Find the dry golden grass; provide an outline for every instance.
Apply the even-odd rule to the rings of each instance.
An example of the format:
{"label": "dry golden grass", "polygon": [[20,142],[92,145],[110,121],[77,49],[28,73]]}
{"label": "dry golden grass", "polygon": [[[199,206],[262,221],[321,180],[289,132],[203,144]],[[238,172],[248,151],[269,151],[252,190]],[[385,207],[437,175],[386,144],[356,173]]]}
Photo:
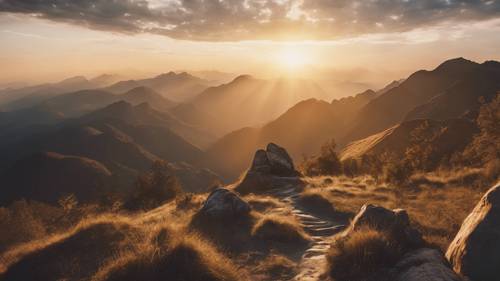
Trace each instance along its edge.
{"label": "dry golden grass", "polygon": [[291,280],[297,273],[297,263],[284,256],[272,253],[264,259],[259,262],[254,268],[254,275],[260,276],[259,280],[262,281],[288,280]]}
{"label": "dry golden grass", "polygon": [[93,279],[97,281],[128,280],[149,280],[153,281],[172,280],[199,281],[197,280],[218,281],[246,280],[247,278],[245,273],[237,268],[229,259],[220,253],[208,242],[195,235],[182,233],[176,233],[170,241],[162,240],[145,245],[141,251],[123,256],[109,263],[98,272]]}
{"label": "dry golden grass", "polygon": [[265,212],[278,208],[284,208],[286,204],[284,204],[277,199],[269,196],[264,196],[252,194],[243,197],[244,200],[248,203],[249,203],[252,208],[253,209],[259,212]]}
{"label": "dry golden grass", "polygon": [[349,214],[336,210],[334,206],[334,202],[330,199],[331,197],[324,191],[320,189],[310,189],[301,193],[297,201],[303,208],[315,215],[319,217],[323,217],[328,219],[332,219],[343,220],[347,218]]}
{"label": "dry golden grass", "polygon": [[368,177],[350,178],[343,177],[333,178],[331,183],[327,185],[323,184],[324,178],[315,178],[309,179],[311,185],[303,192],[320,194],[333,204],[335,210],[355,215],[364,204],[374,204],[390,209],[401,208],[406,209],[414,226],[422,233],[426,241],[437,245],[444,251],[455,235],[465,218],[469,214],[484,192],[490,186],[478,187],[457,184],[454,177],[448,175],[447,177],[452,179],[452,183],[445,181],[445,176],[440,177],[444,183],[440,188],[423,184],[416,186],[395,187],[385,184],[377,184],[375,180]]}
{"label": "dry golden grass", "polygon": [[300,224],[297,220],[290,217],[286,217],[275,215],[265,215],[255,224],[252,230],[252,236],[256,237],[259,239],[281,243],[292,243],[299,245],[307,244],[311,239],[308,234],[306,234]]}
{"label": "dry golden grass", "polygon": [[[187,233],[186,229],[192,209],[183,207],[179,209],[174,201],[148,212],[123,215],[103,215],[89,219],[85,219],[69,230],[20,245],[3,254],[0,258],[0,272],[3,280],[118,280],[215,280],[246,280],[246,274],[237,269],[228,258],[219,252],[216,248],[193,232]],[[198,197],[193,201],[198,202]]]}
{"label": "dry golden grass", "polygon": [[101,262],[124,250],[128,250],[135,245],[138,240],[142,239],[143,233],[131,220],[125,217],[108,215],[82,221],[74,228],[64,233],[49,236],[43,239],[29,242],[12,249],[0,257],[0,261],[5,280],[32,280],[36,279],[51,280],[68,278],[73,279],[78,279],[86,277],[97,270]]}
{"label": "dry golden grass", "polygon": [[387,275],[387,269],[391,267],[401,258],[405,251],[396,239],[392,238],[389,234],[376,230],[368,228],[364,228],[356,231],[345,237],[339,236],[332,244],[327,256],[327,272],[334,281],[342,281],[346,280],[353,281],[379,281],[390,280]]}

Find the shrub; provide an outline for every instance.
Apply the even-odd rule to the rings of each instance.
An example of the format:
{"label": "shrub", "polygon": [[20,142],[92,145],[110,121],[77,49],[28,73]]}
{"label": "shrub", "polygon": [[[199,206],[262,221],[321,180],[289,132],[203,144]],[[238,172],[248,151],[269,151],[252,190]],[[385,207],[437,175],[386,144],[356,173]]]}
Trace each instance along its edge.
{"label": "shrub", "polygon": [[309,176],[328,175],[337,175],[342,173],[342,164],[335,150],[337,145],[333,139],[324,144],[321,148],[319,156],[314,157],[307,159],[301,164],[301,168],[304,174]]}
{"label": "shrub", "polygon": [[411,169],[404,163],[397,163],[391,162],[393,163],[388,163],[384,168],[384,180],[391,183],[400,184],[407,182],[409,178],[411,175]]}
{"label": "shrub", "polygon": [[173,199],[182,192],[179,182],[171,169],[165,161],[158,161],[153,164],[151,169],[148,171],[139,175],[136,181],[134,190],[129,200],[125,204],[125,208],[133,210],[137,210],[141,209],[146,210],[154,208]]}
{"label": "shrub", "polygon": [[387,275],[387,269],[393,266],[404,254],[404,250],[395,239],[391,238],[389,234],[377,230],[364,228],[351,233],[347,237],[338,237],[331,246],[330,250],[327,255],[327,270],[332,279],[338,281],[342,281],[346,280],[353,281],[380,281],[389,280]]}

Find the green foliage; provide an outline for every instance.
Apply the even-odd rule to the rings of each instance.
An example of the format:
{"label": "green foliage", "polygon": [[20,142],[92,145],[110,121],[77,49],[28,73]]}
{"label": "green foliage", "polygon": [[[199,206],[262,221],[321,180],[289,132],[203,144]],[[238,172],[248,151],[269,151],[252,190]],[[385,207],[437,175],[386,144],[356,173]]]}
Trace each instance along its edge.
{"label": "green foliage", "polygon": [[172,170],[165,161],[156,161],[152,166],[150,170],[139,175],[136,181],[134,190],[129,200],[125,204],[125,208],[133,210],[139,210],[141,209],[146,210],[154,208],[173,199],[182,192],[180,185]]}

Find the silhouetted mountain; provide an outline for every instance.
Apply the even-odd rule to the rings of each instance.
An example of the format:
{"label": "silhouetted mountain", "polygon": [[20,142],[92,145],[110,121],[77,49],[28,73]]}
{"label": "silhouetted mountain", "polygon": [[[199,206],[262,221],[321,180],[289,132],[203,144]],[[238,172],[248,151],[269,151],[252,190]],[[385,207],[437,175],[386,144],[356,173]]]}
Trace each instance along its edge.
{"label": "silhouetted mountain", "polygon": [[106,91],[94,89],[95,90],[85,90],[64,94],[47,100],[33,107],[48,111],[61,113],[65,118],[78,117],[84,114],[105,106],[117,101],[118,97]]}
{"label": "silhouetted mountain", "polygon": [[322,100],[311,99],[300,102],[288,110],[278,118],[260,128],[245,128],[228,134],[220,139],[207,150],[207,160],[206,164],[220,175],[230,179],[237,177],[249,164],[256,149],[265,145],[270,142],[281,143],[294,159],[299,159],[317,152],[322,144],[330,139],[339,137],[346,131],[347,121],[352,119],[351,114],[355,113],[376,94],[372,91],[368,91],[355,97],[336,100],[331,104]]}
{"label": "silhouetted mountain", "polygon": [[153,78],[138,80],[121,81],[106,88],[107,90],[116,94],[120,94],[131,90],[134,88],[142,86],[148,87],[159,93],[166,98],[178,102],[188,101],[212,84],[210,82],[191,75],[185,72],[179,73],[171,72],[159,75]]}
{"label": "silhouetted mountain", "polygon": [[[475,76],[482,72],[484,67],[477,63],[461,58],[446,61],[432,71],[426,71],[422,70],[414,73],[398,86],[386,92],[373,100],[362,109],[354,122],[350,131],[341,141],[343,143],[365,137],[376,132],[394,125],[403,120],[408,113],[416,107],[428,102],[433,98],[443,93],[451,87],[471,76]],[[476,92],[471,89],[475,87],[481,88],[480,84],[471,83],[468,90],[472,94]],[[491,75],[488,79],[494,79],[495,75]],[[481,82],[478,78],[474,82]]]}
{"label": "silhouetted mountain", "polygon": [[[404,120],[406,115],[410,113],[407,119],[422,118],[446,119],[459,117],[468,111],[477,109],[479,105],[478,99],[481,95],[488,101],[500,88],[500,76],[497,67],[499,63],[491,62],[479,64],[461,58],[447,61],[432,71],[418,71],[402,82],[394,82],[378,92],[369,90],[355,96],[332,101],[332,105],[322,101],[310,100],[298,103],[276,119],[257,129],[243,129],[226,135],[209,148],[207,164],[220,174],[233,180],[248,164],[255,149],[269,142],[279,143],[286,147],[292,156],[296,159],[316,153],[324,142],[333,138],[341,143],[340,147],[353,140],[365,137],[393,126]],[[243,81],[251,78],[243,77]],[[223,163],[227,160],[231,165]],[[235,153],[239,158],[234,157]]]}
{"label": "silhouetted mountain", "polygon": [[105,87],[115,83],[119,81],[121,77],[119,75],[111,74],[103,74],[90,79],[90,81],[94,86],[99,87]]}
{"label": "silhouetted mountain", "polygon": [[470,112],[478,110],[482,102],[490,102],[500,89],[500,62],[488,61],[478,66],[473,70],[444,91],[427,102],[413,109],[406,115],[405,120],[409,120],[421,118],[442,119],[456,118],[464,115]]}
{"label": "silhouetted mountain", "polygon": [[178,119],[186,123],[194,126],[200,128],[204,128],[208,131],[210,131],[214,134],[218,134],[217,133],[216,129],[211,130],[211,128],[214,124],[218,124],[221,117],[215,114],[211,114],[200,109],[196,106],[191,103],[183,103],[173,107],[168,110],[173,115]]}
{"label": "silhouetted mountain", "polygon": [[151,88],[143,86],[141,86],[132,89],[124,94],[117,96],[121,99],[135,105],[143,103],[147,103],[156,109],[162,111],[166,111],[173,107],[175,103],[162,96]]}
{"label": "silhouetted mountain", "polygon": [[[35,106],[28,108],[4,113],[0,114],[0,136],[4,137],[13,136],[17,139],[26,135],[35,133],[37,127],[42,128],[41,126],[54,125],[60,123],[69,118],[77,118],[85,114],[104,107],[121,100],[127,101],[134,105],[146,102],[153,104],[160,110],[166,110],[172,106],[173,102],[167,100],[149,88],[139,87],[132,90],[122,95],[115,95],[103,90],[83,90],[57,96],[42,102]],[[0,144],[12,141],[8,138],[0,141]]]}
{"label": "silhouetted mountain", "polygon": [[325,93],[314,83],[307,80],[293,79],[263,80],[254,78],[248,75],[241,75],[229,83],[214,87],[209,88],[204,91],[193,100],[193,104],[201,110],[221,117],[215,121],[218,122],[208,127],[218,133],[226,133],[247,126],[255,126],[269,121],[277,117],[298,102],[311,97],[324,97]]}
{"label": "silhouetted mountain", "polygon": [[77,91],[79,90],[96,88],[97,86],[82,76],[77,76],[75,77],[69,78],[56,83],[50,83],[16,89],[9,89],[0,91],[0,109],[4,111],[9,111],[16,110],[33,106],[47,99],[64,93]]}
{"label": "silhouetted mountain", "polygon": [[85,157],[69,156],[51,152],[44,152],[42,153],[36,153],[17,162],[1,176],[2,187],[2,196],[0,200],[1,205],[23,198],[51,203],[57,203],[57,200],[66,195],[73,194],[80,200],[84,202],[98,197],[112,190],[111,173],[102,163]]}
{"label": "silhouetted mountain", "polygon": [[191,143],[198,146],[203,147],[214,141],[214,136],[206,131],[183,122],[179,120],[169,113],[165,112],[161,112],[154,109],[148,104],[144,103],[136,106],[133,106],[129,103],[122,101],[110,105],[105,108],[93,112],[77,120],[77,122],[84,123],[92,122],[95,120],[119,120],[128,124],[143,126],[157,126],[165,128],[174,132]]}

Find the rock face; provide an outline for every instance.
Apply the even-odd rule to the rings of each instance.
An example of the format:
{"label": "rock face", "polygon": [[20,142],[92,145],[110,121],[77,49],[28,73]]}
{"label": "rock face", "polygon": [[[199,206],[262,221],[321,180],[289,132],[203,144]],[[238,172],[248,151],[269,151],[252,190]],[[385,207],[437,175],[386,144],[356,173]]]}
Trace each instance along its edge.
{"label": "rock face", "polygon": [[250,168],[246,173],[243,179],[236,188],[237,191],[244,194],[255,192],[260,192],[268,190],[274,186],[277,187],[280,185],[286,184],[286,182],[292,182],[297,183],[301,181],[298,178],[301,174],[295,169],[293,161],[285,149],[273,143],[269,143],[266,148],[266,150],[257,150]]}
{"label": "rock face", "polygon": [[417,230],[411,227],[409,217],[406,211],[402,209],[391,210],[378,206],[367,204],[362,207],[360,211],[355,217],[345,235],[348,235],[349,232],[358,230],[363,227],[368,226],[376,229],[389,231],[405,241],[413,245],[419,245],[423,243],[421,235]]}
{"label": "rock face", "polygon": [[449,266],[447,262],[444,258],[441,252],[435,249],[421,248],[405,255],[396,265],[392,270],[395,277],[394,281],[460,281],[464,280],[456,274]]}
{"label": "rock face", "polygon": [[462,224],[461,228],[447,250],[446,256],[452,264],[455,271],[473,280],[484,281],[488,281],[499,280],[500,276],[500,183],[498,183],[485,194]]}
{"label": "rock face", "polygon": [[217,188],[209,195],[203,206],[200,210],[198,214],[206,218],[215,219],[219,219],[236,218],[250,214],[251,209],[250,205],[233,192],[223,188]]}

